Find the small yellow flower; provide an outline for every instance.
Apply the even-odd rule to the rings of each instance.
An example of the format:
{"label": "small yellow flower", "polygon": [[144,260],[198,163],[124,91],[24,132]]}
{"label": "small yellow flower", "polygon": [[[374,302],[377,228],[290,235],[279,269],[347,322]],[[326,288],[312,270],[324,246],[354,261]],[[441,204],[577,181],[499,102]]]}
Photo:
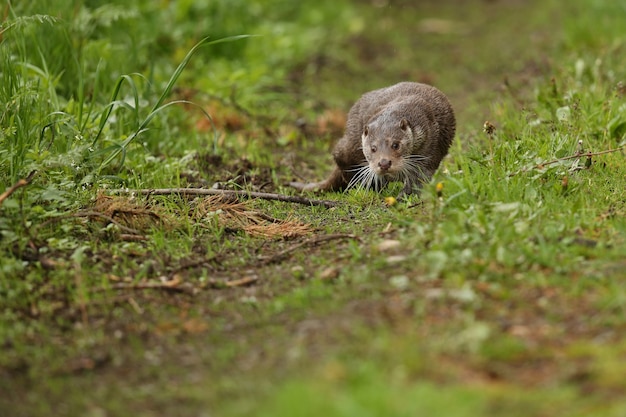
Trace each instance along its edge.
{"label": "small yellow flower", "polygon": [[442,195],[443,190],[444,186],[442,182],[438,182],[436,185],[436,192],[438,197],[441,197]]}
{"label": "small yellow flower", "polygon": [[397,204],[397,199],[394,197],[388,196],[390,197],[385,197],[384,200],[385,204],[390,207],[396,204]]}

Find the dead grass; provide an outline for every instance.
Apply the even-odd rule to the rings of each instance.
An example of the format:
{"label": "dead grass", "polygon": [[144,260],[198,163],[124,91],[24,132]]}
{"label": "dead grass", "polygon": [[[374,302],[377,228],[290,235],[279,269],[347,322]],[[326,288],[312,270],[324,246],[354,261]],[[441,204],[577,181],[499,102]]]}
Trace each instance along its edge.
{"label": "dead grass", "polygon": [[310,234],[314,230],[310,225],[302,223],[293,219],[288,219],[282,220],[274,218],[260,211],[249,208],[250,202],[242,202],[229,198],[221,196],[210,196],[205,198],[198,204],[197,209],[193,217],[197,220],[209,218],[216,218],[220,226],[235,231],[242,231],[251,236],[269,239],[292,239]]}
{"label": "dead grass", "polygon": [[166,227],[173,227],[174,219],[165,212],[161,207],[155,206],[151,206],[145,201],[140,201],[133,197],[126,197],[110,196],[99,191],[92,211],[103,215],[127,227],[140,231],[145,231],[155,226]]}
{"label": "dead grass", "polygon": [[[239,201],[235,198],[216,195],[206,197],[200,200],[195,209],[190,215],[192,221],[201,223],[207,220],[216,220],[219,226],[233,232],[241,231],[250,236],[268,239],[293,239],[311,234],[314,230],[312,226],[290,218],[283,220],[272,217],[258,210],[251,209],[249,201]],[[169,212],[157,204],[151,204],[146,201],[139,202],[135,197],[111,196],[99,193],[92,210],[85,213],[85,217],[89,217],[90,212],[94,215],[99,214],[102,219],[110,220],[124,227],[143,232],[153,227],[159,227],[167,230],[182,226],[182,212]]]}

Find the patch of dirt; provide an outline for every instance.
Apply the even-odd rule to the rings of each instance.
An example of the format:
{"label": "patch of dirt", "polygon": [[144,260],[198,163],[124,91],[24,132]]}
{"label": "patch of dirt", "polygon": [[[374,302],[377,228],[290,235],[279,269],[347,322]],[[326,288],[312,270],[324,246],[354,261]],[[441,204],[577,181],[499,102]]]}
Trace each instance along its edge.
{"label": "patch of dirt", "polygon": [[[423,299],[429,289],[441,289],[445,283],[441,281],[424,282],[412,290],[400,292],[392,291],[377,299],[354,299],[346,303],[344,308],[327,316],[308,317],[298,322],[277,320],[288,326],[297,341],[286,342],[287,347],[293,344],[307,347],[309,360],[341,346],[354,331],[362,332],[361,325],[365,324],[374,333],[379,329],[384,332],[391,331],[400,340],[415,340],[415,346],[419,345],[421,354],[431,356],[436,366],[427,366],[423,371],[427,377],[445,383],[462,383],[466,382],[488,384],[496,383],[530,387],[541,387],[564,383],[580,384],[581,388],[589,384],[588,379],[580,376],[586,374],[590,364],[585,357],[571,358],[566,349],[579,341],[583,343],[590,340],[619,341],[622,337],[617,329],[608,329],[589,323],[588,318],[595,316],[600,312],[596,304],[597,294],[585,294],[575,298],[556,287],[539,289],[521,284],[514,289],[516,295],[506,302],[499,298],[482,299],[483,307],[476,309],[476,321],[489,324],[491,335],[483,342],[485,353],[479,354],[460,344],[457,335],[463,330],[469,307],[463,302],[438,291],[434,292],[442,297]],[[503,348],[504,358],[493,357],[488,344],[498,343],[501,338],[516,340],[515,348]],[[439,341],[450,339],[448,346],[429,344],[428,339]],[[477,283],[476,290],[483,294],[490,293],[483,284]],[[267,358],[268,354],[255,352],[253,356]],[[420,315],[415,313],[419,305]],[[254,360],[246,357],[244,361]]]}
{"label": "patch of dirt", "polygon": [[217,188],[222,188],[229,184],[231,189],[233,185],[240,186],[256,191],[267,191],[275,188],[270,167],[262,167],[256,166],[249,160],[245,158],[238,158],[226,160],[223,156],[210,153],[199,153],[195,159],[199,174],[198,178],[187,174],[187,179],[190,184],[213,185],[217,183],[221,185]]}

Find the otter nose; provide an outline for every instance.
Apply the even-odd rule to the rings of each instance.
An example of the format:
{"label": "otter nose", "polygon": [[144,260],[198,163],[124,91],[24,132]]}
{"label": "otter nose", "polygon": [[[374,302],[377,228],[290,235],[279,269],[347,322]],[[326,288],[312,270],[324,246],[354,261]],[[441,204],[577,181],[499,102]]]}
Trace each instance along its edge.
{"label": "otter nose", "polygon": [[381,159],[378,164],[379,168],[385,171],[389,169],[390,168],[392,164],[390,160],[386,159]]}

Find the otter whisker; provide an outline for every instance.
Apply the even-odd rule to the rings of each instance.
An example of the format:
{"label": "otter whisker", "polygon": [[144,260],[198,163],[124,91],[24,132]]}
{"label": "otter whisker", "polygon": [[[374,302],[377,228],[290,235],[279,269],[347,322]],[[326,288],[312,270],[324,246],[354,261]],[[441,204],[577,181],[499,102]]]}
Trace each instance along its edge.
{"label": "otter whisker", "polygon": [[346,191],[350,189],[358,187],[366,189],[373,189],[378,192],[385,186],[386,182],[385,178],[377,174],[376,174],[368,165],[351,170],[357,172],[350,180],[348,184],[345,189]]}
{"label": "otter whisker", "polygon": [[377,192],[381,190],[383,188],[384,184],[384,178],[376,174],[375,172],[371,171],[371,175],[370,184],[368,188],[372,188]]}
{"label": "otter whisker", "polygon": [[406,163],[402,171],[405,178],[410,177],[421,177],[425,176],[425,172],[424,168],[420,165],[418,164]]}
{"label": "otter whisker", "polygon": [[377,175],[374,171],[370,169],[369,172],[367,179],[368,180],[363,183],[364,188],[369,189],[373,189],[377,192],[381,189],[384,184],[383,179],[381,176]]}
{"label": "otter whisker", "polygon": [[404,162],[403,168],[401,171],[405,184],[413,184],[417,183],[419,184],[427,182],[430,178],[430,176],[422,164],[422,160],[427,158],[420,159],[416,158],[403,158]]}
{"label": "otter whisker", "polygon": [[346,169],[345,172],[356,172],[361,170],[364,168],[368,167],[368,163],[365,159],[360,165],[356,165],[355,167],[350,169]]}
{"label": "otter whisker", "polygon": [[417,155],[406,155],[408,156],[403,156],[403,161],[406,163],[417,164],[421,162],[427,161],[431,158],[427,156]]}
{"label": "otter whisker", "polygon": [[367,164],[366,166],[360,167],[350,170],[352,172],[356,172],[349,182],[345,189],[346,191],[354,187],[359,183],[363,184],[368,176],[371,170]]}
{"label": "otter whisker", "polygon": [[416,168],[420,170],[422,170],[424,165],[420,163],[424,161],[425,161],[431,158],[428,157],[419,155],[410,155],[408,156],[404,156],[403,159],[404,166],[408,167],[412,169]]}

